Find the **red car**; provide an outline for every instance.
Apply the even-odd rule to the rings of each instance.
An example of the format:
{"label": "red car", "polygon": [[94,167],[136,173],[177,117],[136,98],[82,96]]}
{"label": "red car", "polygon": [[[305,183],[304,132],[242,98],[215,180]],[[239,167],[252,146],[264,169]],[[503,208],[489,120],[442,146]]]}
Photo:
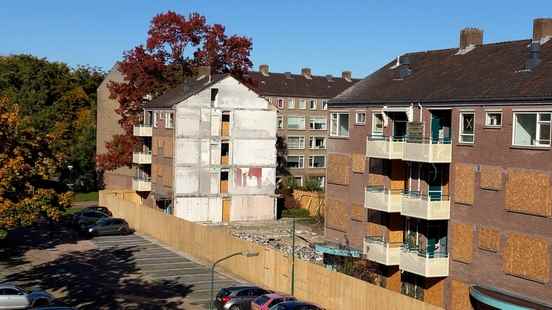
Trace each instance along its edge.
{"label": "red car", "polygon": [[251,310],[269,310],[269,308],[277,304],[288,301],[295,301],[296,299],[295,297],[283,294],[273,293],[262,295],[251,302]]}

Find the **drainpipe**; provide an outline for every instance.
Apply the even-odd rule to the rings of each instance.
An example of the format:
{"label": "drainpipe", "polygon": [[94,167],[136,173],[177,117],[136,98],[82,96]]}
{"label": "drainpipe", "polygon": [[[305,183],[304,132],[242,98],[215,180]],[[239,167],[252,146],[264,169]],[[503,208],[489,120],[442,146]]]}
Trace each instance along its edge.
{"label": "drainpipe", "polygon": [[422,119],[422,110],[423,108],[420,102],[417,103],[417,104],[420,110],[419,115],[419,120],[420,122],[424,121]]}

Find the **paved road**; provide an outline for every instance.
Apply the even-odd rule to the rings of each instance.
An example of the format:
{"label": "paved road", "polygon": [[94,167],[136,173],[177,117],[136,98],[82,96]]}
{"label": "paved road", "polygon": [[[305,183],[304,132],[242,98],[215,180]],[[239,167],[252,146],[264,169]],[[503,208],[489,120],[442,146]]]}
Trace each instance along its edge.
{"label": "paved road", "polygon": [[[96,237],[92,240],[100,250],[108,250],[120,248],[131,249],[132,254],[132,258],[137,268],[148,278],[156,282],[171,281],[175,281],[185,286],[190,291],[185,298],[190,304],[208,308],[209,297],[210,277],[208,267],[196,263],[170,250],[141,237],[137,235],[130,235],[126,236],[106,236]],[[222,287],[238,284],[244,284],[218,273],[215,273],[215,293]]]}

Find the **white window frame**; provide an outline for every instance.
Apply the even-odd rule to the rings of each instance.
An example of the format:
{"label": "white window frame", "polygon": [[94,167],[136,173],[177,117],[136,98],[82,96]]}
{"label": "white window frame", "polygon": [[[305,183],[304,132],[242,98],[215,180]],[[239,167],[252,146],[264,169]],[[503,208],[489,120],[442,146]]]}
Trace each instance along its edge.
{"label": "white window frame", "polygon": [[[291,130],[305,130],[305,116],[297,115],[288,115],[287,118],[286,127]],[[295,118],[302,118],[302,127],[298,128],[290,128],[289,125],[289,120]]]}
{"label": "white window frame", "polygon": [[287,98],[287,101],[288,109],[296,109],[296,107],[295,103],[294,98]]}
{"label": "white window frame", "polygon": [[328,100],[322,100],[322,110],[328,110]]}
{"label": "white window frame", "polygon": [[309,99],[309,110],[316,110],[317,108],[317,104],[316,99]]}
{"label": "white window frame", "polygon": [[[331,112],[330,115],[330,136],[335,137],[349,137],[350,133],[350,113],[348,112]],[[347,135],[340,135],[339,130],[341,120],[340,119],[340,115],[347,115],[348,124],[347,125]],[[336,120],[333,116],[337,116]],[[334,123],[334,119],[335,121],[335,126]]]}
{"label": "white window frame", "polygon": [[[299,186],[303,186],[303,180],[304,180],[303,176],[292,176],[298,185]],[[299,179],[299,181],[296,180]]]}
{"label": "white window frame", "polygon": [[[547,124],[552,132],[552,111],[538,111],[532,112],[528,111],[526,112],[513,112],[512,140],[512,146],[527,147],[551,147],[551,141],[547,144],[543,144],[539,142],[541,140],[539,139],[541,132],[541,125]],[[515,134],[517,126],[517,115],[521,114],[532,114],[536,115],[536,125],[535,140],[535,144],[531,145],[515,144]],[[550,121],[541,121],[539,116],[544,114],[550,114]],[[552,141],[551,133],[549,133],[549,136]]]}
{"label": "white window frame", "polygon": [[165,112],[164,114],[165,128],[170,129],[174,128],[174,121],[173,114],[170,112]]}
{"label": "white window frame", "polygon": [[[326,137],[318,136],[310,136],[309,141],[309,148],[312,149],[326,149],[327,147],[327,139]],[[318,138],[319,138],[323,139],[324,143],[324,147],[322,148],[313,146],[315,145],[314,140]]]}
{"label": "white window frame", "polygon": [[[459,113],[459,142],[463,144],[474,144],[475,142],[475,136],[476,132],[475,127],[476,120],[475,113],[474,111],[463,111]],[[466,115],[472,115],[473,117],[473,122],[472,126],[473,128],[473,132],[472,134],[466,133],[463,132],[464,128],[463,129],[464,120],[464,116]],[[463,140],[463,136],[472,136],[472,141],[465,141]]]}
{"label": "white window frame", "polygon": [[[288,149],[305,149],[305,136],[303,136],[291,135],[287,137],[287,143]],[[290,147],[289,139],[291,138],[299,138],[299,146],[297,147]],[[301,142],[302,140],[302,144]]]}
{"label": "white window frame", "polygon": [[[310,116],[309,119],[309,129],[312,130],[327,130],[327,118],[324,116]],[[323,124],[323,128],[318,129],[314,128],[313,124],[314,125],[313,121],[316,120],[320,120],[322,119],[324,120]]]}
{"label": "white window frame", "polygon": [[299,165],[298,167],[291,167],[287,166],[288,169],[304,169],[304,155],[288,155],[287,158],[287,164],[289,164],[289,158],[292,157],[298,157],[298,161]]}
{"label": "white window frame", "polygon": [[[488,110],[489,111],[485,111],[485,127],[498,128],[502,127],[503,118],[502,111]],[[492,119],[489,118],[490,114],[499,114],[500,116],[500,124],[496,125],[490,123],[490,120]]]}
{"label": "white window frame", "polygon": [[[385,117],[382,111],[375,111],[377,112],[372,112],[371,132],[371,135],[374,136],[383,136],[384,134],[384,130],[385,124],[384,117]],[[376,132],[376,115],[381,115],[382,125],[381,132]]]}
{"label": "white window frame", "polygon": [[297,104],[296,108],[298,109],[305,110],[306,108],[306,100],[304,99],[299,99],[297,100]]}
{"label": "white window frame", "polygon": [[284,127],[284,116],[282,115],[278,115],[277,118],[277,129],[283,129]]}
{"label": "white window frame", "polygon": [[[326,156],[324,155],[309,155],[309,168],[318,169],[322,169],[326,168]],[[321,167],[314,167],[314,158],[317,157],[323,157],[324,159],[324,165]]]}
{"label": "white window frame", "polygon": [[[355,114],[355,124],[360,125],[364,125],[366,122],[366,112],[364,111],[357,111]],[[361,115],[364,115],[364,117],[362,121],[359,120],[359,116]]]}
{"label": "white window frame", "polygon": [[285,100],[282,98],[278,98],[277,101],[277,108],[281,109],[285,109]]}
{"label": "white window frame", "polygon": [[321,188],[325,188],[325,176],[312,176],[310,177],[316,179],[320,178],[322,180],[319,183],[319,184]]}
{"label": "white window frame", "polygon": [[158,124],[157,124],[159,117],[160,119],[161,114],[162,113],[158,111],[154,111],[153,116],[153,128],[158,128]]}

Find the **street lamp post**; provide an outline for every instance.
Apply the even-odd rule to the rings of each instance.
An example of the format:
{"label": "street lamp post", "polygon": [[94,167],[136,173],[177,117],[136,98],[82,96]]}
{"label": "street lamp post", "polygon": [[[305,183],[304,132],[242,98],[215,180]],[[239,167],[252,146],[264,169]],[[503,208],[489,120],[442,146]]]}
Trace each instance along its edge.
{"label": "street lamp post", "polygon": [[254,257],[260,255],[258,254],[260,253],[256,252],[242,251],[244,252],[237,252],[224,257],[218,260],[213,263],[210,269],[211,276],[210,287],[210,297],[209,310],[213,310],[214,297],[213,299],[214,291],[214,271],[217,264],[225,260],[235,256]]}

